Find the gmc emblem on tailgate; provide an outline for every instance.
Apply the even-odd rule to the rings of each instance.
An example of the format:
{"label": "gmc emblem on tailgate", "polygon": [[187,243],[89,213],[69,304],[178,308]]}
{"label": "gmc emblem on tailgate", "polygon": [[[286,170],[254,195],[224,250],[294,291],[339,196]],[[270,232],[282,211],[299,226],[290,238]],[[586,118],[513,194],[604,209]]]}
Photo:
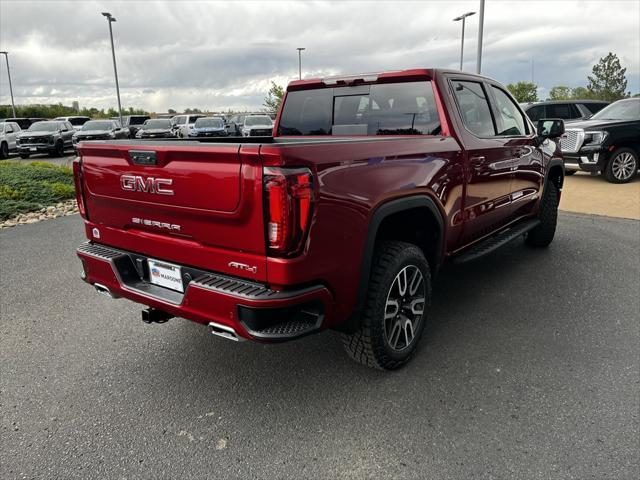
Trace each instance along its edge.
{"label": "gmc emblem on tailgate", "polygon": [[146,177],[131,175],[122,175],[120,178],[121,188],[126,191],[135,191],[158,194],[165,195],[174,195],[174,190],[165,187],[172,185],[172,179],[166,179],[150,177]]}

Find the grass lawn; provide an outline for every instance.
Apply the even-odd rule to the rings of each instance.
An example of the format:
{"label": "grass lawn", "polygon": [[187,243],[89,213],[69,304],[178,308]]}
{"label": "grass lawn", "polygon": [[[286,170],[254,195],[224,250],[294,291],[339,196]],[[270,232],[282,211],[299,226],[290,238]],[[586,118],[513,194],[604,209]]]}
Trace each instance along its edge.
{"label": "grass lawn", "polygon": [[40,209],[75,197],[75,190],[72,169],[43,162],[32,162],[28,163],[11,161],[2,161],[0,165],[0,220],[5,220],[18,214],[36,211]]}

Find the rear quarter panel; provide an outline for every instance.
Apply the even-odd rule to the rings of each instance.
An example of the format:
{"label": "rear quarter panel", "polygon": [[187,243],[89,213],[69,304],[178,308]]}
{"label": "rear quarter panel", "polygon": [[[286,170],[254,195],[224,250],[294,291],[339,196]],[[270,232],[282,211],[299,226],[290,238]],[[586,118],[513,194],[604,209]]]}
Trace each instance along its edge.
{"label": "rear quarter panel", "polygon": [[329,143],[296,143],[280,145],[263,145],[260,153],[265,165],[305,166],[311,169],[316,179],[316,199],[311,226],[302,255],[294,259],[267,258],[267,278],[274,287],[322,281],[330,289],[336,301],[336,319],[344,319],[349,316],[355,305],[369,221],[377,208],[388,200],[413,195],[427,195],[435,201],[444,219],[447,242],[458,234],[464,182],[460,146],[453,137],[414,137],[405,137],[360,139],[356,142],[336,139]]}

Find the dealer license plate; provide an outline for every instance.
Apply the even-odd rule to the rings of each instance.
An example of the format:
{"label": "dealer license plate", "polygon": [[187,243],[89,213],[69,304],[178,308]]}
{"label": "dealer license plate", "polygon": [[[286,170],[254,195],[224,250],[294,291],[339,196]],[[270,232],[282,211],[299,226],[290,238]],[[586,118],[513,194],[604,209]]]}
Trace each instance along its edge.
{"label": "dealer license plate", "polygon": [[150,283],[167,288],[181,292],[184,292],[184,289],[181,272],[181,267],[168,263],[150,259],[148,259],[149,273],[149,277]]}

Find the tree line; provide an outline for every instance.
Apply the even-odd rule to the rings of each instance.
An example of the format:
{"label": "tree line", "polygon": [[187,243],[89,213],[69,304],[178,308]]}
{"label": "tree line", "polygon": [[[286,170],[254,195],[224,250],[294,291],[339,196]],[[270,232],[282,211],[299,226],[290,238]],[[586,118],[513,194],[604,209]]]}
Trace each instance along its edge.
{"label": "tree line", "polygon": [[[586,87],[581,86],[573,88],[562,85],[558,85],[551,88],[547,100],[568,100],[572,99],[593,100],[601,100],[611,102],[624,98],[630,97],[630,92],[627,91],[626,68],[623,68],[616,54],[609,52],[606,56],[601,58],[592,68],[592,74],[587,77],[588,82]],[[518,102],[526,103],[539,101],[536,83],[521,81],[514,84],[510,84],[506,86]]]}
{"label": "tree line", "polygon": [[[119,116],[119,111],[113,108],[106,109],[88,108],[84,108],[77,110],[72,107],[63,105],[61,103],[53,105],[16,105],[16,116],[20,118],[53,118],[65,116],[73,116],[77,115],[90,117],[94,119],[105,119]],[[122,115],[145,115],[149,113],[144,110],[132,107],[122,109]],[[13,116],[11,105],[0,105],[0,118],[12,118]]]}

